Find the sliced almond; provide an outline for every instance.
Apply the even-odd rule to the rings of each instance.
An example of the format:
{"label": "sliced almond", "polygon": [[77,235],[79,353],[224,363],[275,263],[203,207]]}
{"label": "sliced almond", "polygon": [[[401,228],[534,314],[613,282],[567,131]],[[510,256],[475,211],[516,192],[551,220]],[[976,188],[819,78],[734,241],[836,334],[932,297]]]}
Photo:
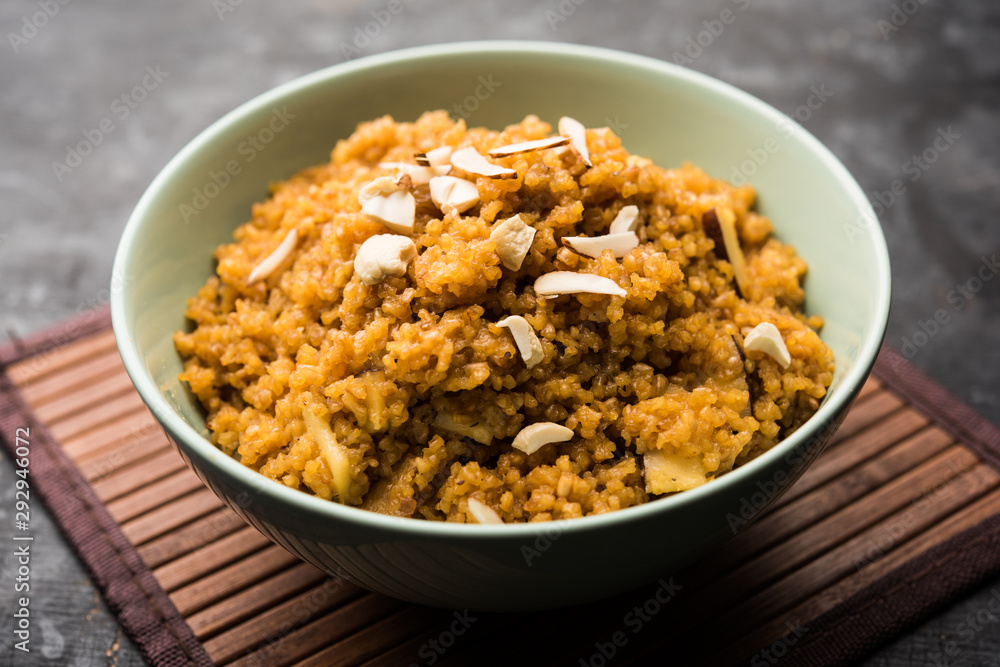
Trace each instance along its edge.
{"label": "sliced almond", "polygon": [[735,279],[741,293],[744,297],[748,294],[749,282],[745,257],[740,244],[735,225],[736,218],[732,210],[727,207],[719,207],[715,209],[728,259],[732,265]]}
{"label": "sliced almond", "polygon": [[580,122],[568,116],[563,116],[558,123],[558,129],[560,134],[569,138],[571,147],[588,167],[594,166],[589,157],[589,152],[586,143],[586,129]]}
{"label": "sliced almond", "polygon": [[467,505],[470,513],[479,524],[502,524],[504,523],[496,511],[484,503],[473,497],[467,498]]}
{"label": "sliced almond", "polygon": [[430,179],[436,176],[448,174],[451,170],[451,165],[446,165],[442,167],[432,167],[400,162],[381,162],[378,167],[389,169],[395,169],[409,176],[415,185],[421,185],[429,183]]}
{"label": "sliced almond", "polygon": [[552,137],[516,143],[498,147],[489,150],[488,155],[492,157],[506,157],[518,154],[562,146],[570,143],[570,138],[563,136]]}
{"label": "sliced almond", "polygon": [[282,264],[296,246],[298,238],[297,229],[293,228],[285,236],[276,248],[266,257],[253,268],[248,278],[248,285],[254,283],[259,280],[267,278],[276,268]]}
{"label": "sliced almond", "polygon": [[524,317],[517,315],[511,315],[497,322],[497,326],[509,329],[527,368],[531,369],[544,359],[544,352],[540,341],[533,328]]}
{"label": "sliced almond", "polygon": [[638,207],[634,205],[629,205],[624,207],[620,210],[611,224],[608,231],[609,235],[628,232],[635,232],[639,225],[638,212]]}
{"label": "sliced almond", "polygon": [[627,292],[611,279],[599,275],[561,271],[554,271],[541,276],[534,282],[534,290],[537,296],[552,296],[564,294],[583,293],[608,294],[623,297],[627,296]]}
{"label": "sliced almond", "polygon": [[349,450],[338,442],[328,422],[316,416],[308,407],[302,411],[307,433],[312,437],[320,452],[320,456],[330,471],[338,502],[345,503],[348,494],[351,480],[351,467],[349,455]]}
{"label": "sliced almond", "polygon": [[431,167],[440,166],[449,166],[449,159],[453,150],[450,146],[445,145],[424,153],[415,153],[415,159],[419,165]]}
{"label": "sliced almond", "polygon": [[522,429],[513,440],[512,447],[530,455],[545,445],[551,443],[569,441],[574,435],[574,431],[562,425],[551,422],[540,422],[528,426]]}
{"label": "sliced almond", "polygon": [[589,257],[598,258],[605,249],[610,249],[616,258],[622,258],[638,245],[639,241],[634,231],[623,232],[593,237],[563,237],[562,242],[578,253]]}
{"label": "sliced almond", "polygon": [[445,215],[451,212],[461,213],[475,206],[480,200],[478,189],[474,183],[465,179],[449,176],[436,176],[430,179],[430,195],[432,200]]}
{"label": "sliced almond", "polygon": [[383,224],[393,231],[401,233],[412,233],[414,224],[416,203],[413,195],[399,188],[400,183],[397,179],[390,176],[383,176],[375,179],[360,189],[358,197],[361,204],[363,213]]}
{"label": "sliced almond", "polygon": [[358,197],[359,201],[362,205],[374,198],[394,193],[399,190],[396,177],[391,176],[382,176],[374,179],[359,189]]}
{"label": "sliced almond", "polygon": [[368,239],[360,246],[354,260],[354,266],[355,272],[364,283],[368,285],[376,284],[389,276],[401,276],[405,274],[408,264],[417,254],[416,246],[409,237],[392,234],[379,234]]}
{"label": "sliced almond", "polygon": [[514,178],[518,175],[515,170],[492,164],[473,147],[467,147],[454,151],[450,156],[450,162],[453,166],[466,172],[493,178]]}
{"label": "sliced almond", "polygon": [[515,271],[519,270],[532,244],[536,230],[522,221],[519,215],[515,215],[495,226],[491,232],[490,237],[494,243],[496,251],[505,267]]}
{"label": "sliced almond", "polygon": [[775,325],[769,322],[761,322],[744,337],[744,350],[750,352],[760,351],[770,356],[783,368],[787,368],[791,362],[791,356],[779,331]]}

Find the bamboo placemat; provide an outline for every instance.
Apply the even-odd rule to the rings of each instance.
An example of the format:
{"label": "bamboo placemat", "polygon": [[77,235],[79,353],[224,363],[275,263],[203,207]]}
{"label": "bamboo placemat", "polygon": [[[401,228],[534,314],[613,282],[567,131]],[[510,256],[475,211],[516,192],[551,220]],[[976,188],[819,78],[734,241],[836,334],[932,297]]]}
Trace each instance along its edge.
{"label": "bamboo placemat", "polygon": [[134,391],[119,358],[104,311],[0,351],[3,440],[11,447],[16,428],[30,426],[34,489],[42,495],[121,620],[152,664],[286,665],[559,664],[583,665],[628,664],[831,664],[852,661],[1000,571],[1000,432],[890,352],[884,353],[832,444],[767,514],[697,566],[625,595],[576,608],[542,613],[500,615],[424,608],[372,593],[322,573],[273,544],[229,510],[184,465]]}

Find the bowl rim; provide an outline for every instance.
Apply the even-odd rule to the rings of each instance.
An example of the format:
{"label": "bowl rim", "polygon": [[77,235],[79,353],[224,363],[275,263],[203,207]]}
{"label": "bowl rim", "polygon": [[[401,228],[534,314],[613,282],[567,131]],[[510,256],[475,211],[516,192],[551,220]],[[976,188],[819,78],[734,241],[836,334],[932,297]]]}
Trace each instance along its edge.
{"label": "bowl rim", "polygon": [[[218,450],[210,441],[178,415],[161,393],[131,337],[125,310],[125,287],[111,291],[112,328],[123,363],[142,400],[183,450],[222,468],[219,473],[306,516],[317,515],[348,526],[395,533],[399,537],[452,540],[483,539],[530,539],[542,534],[591,531],[655,519],[657,515],[670,513],[753,479],[777,457],[788,456],[817,437],[849,407],[874,364],[887,328],[891,285],[888,251],[880,225],[872,224],[866,233],[875,257],[877,277],[875,311],[871,334],[862,340],[857,359],[836,388],[804,426],[765,453],[705,485],[647,503],[604,514],[549,522],[495,525],[459,524],[385,515],[312,496],[266,478]],[[775,122],[792,123],[801,142],[819,160],[867,220],[878,220],[861,187],[831,151],[795,120],[747,92],[708,75],[663,60],[609,48],[553,42],[517,40],[488,40],[419,46],[372,55],[329,66],[293,79],[246,101],[205,128],[167,163],[143,194],[129,218],[116,251],[112,275],[125,275],[131,252],[150,209],[159,192],[183,170],[186,162],[228,127],[244,117],[278,103],[284,96],[367,68],[473,54],[501,55],[515,53],[605,62],[676,79],[706,89]]]}

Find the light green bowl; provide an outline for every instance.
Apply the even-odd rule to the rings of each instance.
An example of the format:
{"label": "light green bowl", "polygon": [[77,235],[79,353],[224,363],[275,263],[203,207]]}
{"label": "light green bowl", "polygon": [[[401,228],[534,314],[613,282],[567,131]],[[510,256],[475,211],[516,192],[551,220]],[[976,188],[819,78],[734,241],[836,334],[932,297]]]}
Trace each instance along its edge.
{"label": "light green bowl", "polygon": [[[153,181],[128,222],[115,259],[115,273],[125,286],[111,298],[114,330],[125,366],[137,389],[189,465],[220,498],[263,533],[303,559],[372,590],[419,603],[482,610],[521,610],[565,606],[624,591],[678,570],[719,545],[781,494],[826,444],[869,372],[883,337],[889,306],[889,266],[884,240],[864,193],[837,159],[811,135],[776,110],[744,92],[706,76],[653,59],[597,48],[533,42],[484,42],[423,47],[356,60],[307,75],[253,99],[217,121],[182,150]],[[742,171],[759,191],[759,211],[772,219],[779,239],[794,245],[810,265],[806,288],[808,310],[826,317],[822,337],[835,353],[836,371],[831,392],[810,422],[772,451],[704,486],[644,505],[605,515],[541,525],[456,525],[384,516],[318,499],[263,478],[210,445],[198,404],[176,378],[183,368],[170,336],[185,325],[185,303],[213,272],[212,249],[231,238],[232,229],[249,219],[251,204],[266,198],[268,183],[285,179],[305,166],[326,162],[336,141],[350,135],[358,123],[390,113],[398,121],[414,121],[423,111],[441,108],[466,118],[468,125],[499,129],[532,113],[552,123],[568,114],[590,127],[612,125],[628,149],[668,167],[690,160],[718,178],[736,179]]]}

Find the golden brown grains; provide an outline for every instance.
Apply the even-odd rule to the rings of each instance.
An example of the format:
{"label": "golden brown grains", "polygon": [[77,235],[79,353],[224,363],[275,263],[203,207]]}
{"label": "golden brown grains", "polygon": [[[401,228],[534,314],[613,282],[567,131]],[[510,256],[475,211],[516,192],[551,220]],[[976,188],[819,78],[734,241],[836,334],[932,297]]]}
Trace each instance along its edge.
{"label": "golden brown grains", "polygon": [[[383,118],[364,124],[334,148],[330,163],[305,170],[274,186],[270,198],[254,206],[249,220],[216,252],[217,272],[187,304],[194,329],[174,335],[185,364],[183,377],[205,408],[213,443],[266,477],[304,492],[394,515],[458,522],[477,521],[474,499],[506,522],[553,520],[617,511],[713,478],[775,445],[812,415],[833,379],[833,356],[814,330],[823,320],[803,313],[805,262],[772,235],[770,221],[752,211],[754,191],[713,179],[692,164],[666,170],[624,151],[617,136],[602,127],[584,131],[590,167],[573,151],[537,150],[505,158],[510,178],[475,178],[480,201],[464,211],[443,215],[418,177],[405,193],[415,200],[411,239],[417,253],[403,272],[366,285],[353,266],[360,247],[386,228],[363,211],[358,191],[387,172],[379,163],[411,163],[422,152],[428,165],[448,162],[454,145],[480,151],[550,137],[553,128],[533,116],[500,132],[474,128],[434,111],[409,124]],[[730,211],[745,261],[745,284],[734,290],[734,264],[721,260],[703,222],[711,209]],[[599,237],[625,224],[633,206],[638,244],[618,259],[610,249],[589,258],[562,246],[566,237]],[[786,368],[750,347],[745,364],[739,355],[746,334],[765,321],[776,325],[794,362]],[[604,284],[618,296],[588,292],[542,295],[533,287],[537,280],[563,272]],[[512,316],[523,318],[535,334],[543,358],[529,368],[514,337],[494,324]],[[512,446],[519,432],[548,421],[572,434],[527,453]],[[267,281],[246,278],[293,233],[297,238]]]}

